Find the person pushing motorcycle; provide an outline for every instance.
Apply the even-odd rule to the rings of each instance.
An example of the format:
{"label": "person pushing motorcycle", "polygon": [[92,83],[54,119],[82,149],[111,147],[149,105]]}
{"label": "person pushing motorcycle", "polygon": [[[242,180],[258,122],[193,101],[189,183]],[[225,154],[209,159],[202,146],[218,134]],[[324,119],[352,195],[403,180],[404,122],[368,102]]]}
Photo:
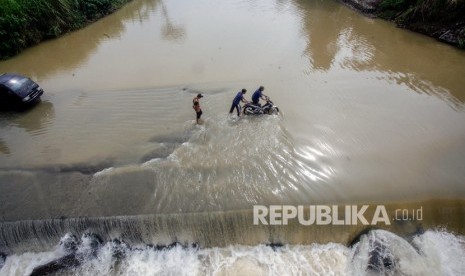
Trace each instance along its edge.
{"label": "person pushing motorcycle", "polygon": [[261,86],[253,93],[252,98],[252,103],[255,105],[262,106],[259,104],[259,100],[261,99],[265,101],[267,100],[268,96],[267,97],[264,93],[263,95],[264,88],[265,87]]}
{"label": "person pushing motorcycle", "polygon": [[243,90],[239,91],[233,100],[231,108],[229,113],[232,114],[234,109],[238,110],[237,111],[237,115],[240,116],[240,109],[241,111],[240,103],[241,101],[245,103],[247,103],[247,100],[244,99],[244,94],[245,94],[247,90],[245,89],[241,89]]}

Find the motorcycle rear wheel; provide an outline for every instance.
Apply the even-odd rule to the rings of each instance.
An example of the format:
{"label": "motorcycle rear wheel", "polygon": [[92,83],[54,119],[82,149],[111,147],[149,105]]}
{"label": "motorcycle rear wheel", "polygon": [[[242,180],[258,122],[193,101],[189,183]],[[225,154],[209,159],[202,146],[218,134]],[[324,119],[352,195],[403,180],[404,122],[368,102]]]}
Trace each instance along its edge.
{"label": "motorcycle rear wheel", "polygon": [[252,115],[254,114],[253,109],[252,107],[248,107],[244,108],[243,114],[248,115]]}

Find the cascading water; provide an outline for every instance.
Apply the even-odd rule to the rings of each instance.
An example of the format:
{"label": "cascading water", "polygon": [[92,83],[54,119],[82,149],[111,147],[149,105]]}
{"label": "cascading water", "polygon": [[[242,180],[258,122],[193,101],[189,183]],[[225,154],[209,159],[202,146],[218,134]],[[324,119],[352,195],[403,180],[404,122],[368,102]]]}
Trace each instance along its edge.
{"label": "cascading water", "polygon": [[46,252],[28,253],[9,256],[0,271],[1,275],[49,275],[46,273],[57,273],[61,275],[196,275],[367,275],[462,275],[465,271],[465,264],[459,260],[465,258],[464,238],[440,231],[429,231],[413,237],[410,242],[389,232],[382,230],[373,230],[362,236],[351,248],[337,243],[302,245],[261,245],[253,246],[233,245],[225,247],[200,248],[195,245],[172,244],[167,246],[139,245],[130,246],[119,240],[115,240],[102,243],[96,236],[86,234],[80,239],[67,234],[53,250]]}
{"label": "cascading water", "polygon": [[[305,0],[258,0],[218,1],[139,0],[81,30],[31,48],[11,60],[0,62],[0,72],[20,72],[37,80],[46,91],[40,104],[23,114],[0,113],[0,275],[154,275],[464,275],[464,249],[465,147],[464,78],[465,54],[424,37],[400,30],[380,20],[364,17],[336,2]],[[314,204],[342,210],[367,204],[385,206],[391,225],[302,225],[295,218],[287,225],[254,225],[253,205],[302,206],[311,211]],[[246,99],[262,84],[284,115],[236,118],[227,114],[235,93],[247,87]],[[195,124],[191,98],[202,92],[201,106],[204,112],[200,126]]]}

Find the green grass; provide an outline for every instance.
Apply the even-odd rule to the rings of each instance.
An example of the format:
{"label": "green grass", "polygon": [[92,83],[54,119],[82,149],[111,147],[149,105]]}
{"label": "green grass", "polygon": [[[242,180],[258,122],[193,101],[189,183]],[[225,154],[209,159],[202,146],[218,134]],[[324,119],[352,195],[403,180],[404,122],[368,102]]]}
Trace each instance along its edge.
{"label": "green grass", "polygon": [[0,59],[5,59],[14,55],[20,52],[27,47],[38,43],[44,40],[57,37],[67,32],[81,28],[89,23],[110,13],[131,0],[0,0]]}
{"label": "green grass", "polygon": [[465,49],[465,27],[463,27],[460,32],[458,38],[459,44],[459,48],[464,49]]}
{"label": "green grass", "polygon": [[437,37],[447,29],[455,33],[457,38],[457,46],[461,48],[465,48],[465,0],[382,0],[378,8],[377,15],[382,18],[395,21],[400,26],[433,36]]}
{"label": "green grass", "polygon": [[433,22],[444,23],[457,22],[465,20],[465,0],[384,0],[380,3],[378,12],[379,16],[388,19],[393,19],[402,22]]}

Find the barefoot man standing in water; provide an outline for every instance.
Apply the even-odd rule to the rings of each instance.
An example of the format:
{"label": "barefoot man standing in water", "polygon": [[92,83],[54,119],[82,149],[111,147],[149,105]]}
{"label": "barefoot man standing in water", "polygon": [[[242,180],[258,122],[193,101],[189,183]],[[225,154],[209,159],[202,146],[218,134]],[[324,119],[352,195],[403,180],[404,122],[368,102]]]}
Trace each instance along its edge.
{"label": "barefoot man standing in water", "polygon": [[199,102],[201,97],[202,99],[203,95],[199,93],[193,100],[193,107],[196,113],[196,123],[199,124],[199,120],[202,114],[202,111],[200,107],[200,103]]}

